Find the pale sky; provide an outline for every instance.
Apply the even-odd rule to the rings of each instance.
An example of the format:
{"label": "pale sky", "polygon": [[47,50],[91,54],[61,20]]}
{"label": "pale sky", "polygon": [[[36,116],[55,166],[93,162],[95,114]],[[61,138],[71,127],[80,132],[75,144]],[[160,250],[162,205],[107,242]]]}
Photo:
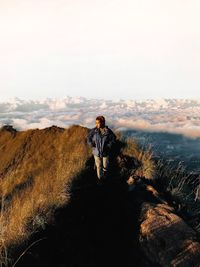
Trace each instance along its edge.
{"label": "pale sky", "polygon": [[126,99],[149,98],[200,98],[200,0],[194,0],[98,0],[0,0],[0,101],[8,98],[17,97],[25,99],[38,99],[46,97],[82,96],[90,98],[99,98],[112,99],[119,98]]}

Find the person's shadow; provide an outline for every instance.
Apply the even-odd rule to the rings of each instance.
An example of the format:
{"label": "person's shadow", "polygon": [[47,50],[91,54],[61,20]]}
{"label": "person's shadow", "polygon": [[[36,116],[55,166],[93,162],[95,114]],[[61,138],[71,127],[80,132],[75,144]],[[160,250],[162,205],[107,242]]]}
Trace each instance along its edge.
{"label": "person's shadow", "polygon": [[[139,266],[140,257],[141,257],[137,239],[138,233],[138,218],[140,210],[139,205],[132,205],[129,201],[127,184],[122,175],[118,173],[119,169],[112,170],[108,177],[101,186],[97,186],[97,180],[96,171],[93,166],[93,157],[88,159],[85,170],[74,179],[70,189],[70,201],[62,208],[56,210],[54,216],[54,223],[46,227],[46,229],[34,234],[31,239],[22,246],[15,255],[16,260],[29,244],[37,240],[41,240],[30,248],[19,260],[16,266],[29,266],[54,267],[59,266],[76,267],[124,266],[126,267],[133,266]],[[113,156],[112,168],[118,163],[115,161],[116,157]]]}

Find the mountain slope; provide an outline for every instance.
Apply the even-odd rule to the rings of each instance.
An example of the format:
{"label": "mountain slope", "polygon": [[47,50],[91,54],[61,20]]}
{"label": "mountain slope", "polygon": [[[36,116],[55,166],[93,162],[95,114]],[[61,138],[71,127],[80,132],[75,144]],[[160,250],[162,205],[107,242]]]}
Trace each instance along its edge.
{"label": "mountain slope", "polygon": [[[1,215],[0,220],[1,230],[0,243],[1,253],[0,258],[2,266],[92,266],[150,266],[196,266],[200,259],[200,246],[196,239],[195,233],[189,226],[185,227],[182,219],[173,215],[174,211],[155,188],[153,178],[155,167],[151,159],[151,152],[139,149],[132,139],[125,140],[117,133],[118,139],[115,150],[113,152],[110,176],[101,186],[97,186],[97,180],[93,157],[90,148],[86,145],[87,128],[74,125],[67,129],[54,126],[40,130],[36,129],[18,132],[9,125],[0,129],[0,171]],[[170,248],[165,244],[171,244],[169,232],[176,235],[177,231],[173,221],[179,220],[179,225],[183,225],[181,237],[177,235],[178,258],[173,253],[169,255]],[[164,233],[161,241],[159,233]],[[170,222],[167,217],[172,218]]]}
{"label": "mountain slope", "polygon": [[[84,140],[88,130],[77,126],[67,129],[53,126],[42,130],[36,129],[32,130],[17,132],[10,128],[2,128],[0,132],[0,155],[1,159],[0,164],[0,183],[1,205],[2,209],[0,222],[3,230],[0,241],[2,247],[6,247],[27,237],[28,233],[44,221],[43,215],[57,207],[61,206],[68,201],[69,197],[66,186],[76,174],[77,175],[84,167],[89,155],[89,151]],[[31,229],[27,229],[26,222],[30,221],[32,217]]]}

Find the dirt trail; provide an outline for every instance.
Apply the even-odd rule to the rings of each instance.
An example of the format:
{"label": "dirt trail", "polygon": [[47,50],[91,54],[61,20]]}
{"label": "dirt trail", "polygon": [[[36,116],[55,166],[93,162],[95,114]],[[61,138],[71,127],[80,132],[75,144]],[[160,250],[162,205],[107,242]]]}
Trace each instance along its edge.
{"label": "dirt trail", "polygon": [[43,239],[31,247],[25,255],[21,258],[16,266],[69,266],[86,267],[115,266],[140,266],[141,257],[137,239],[138,235],[138,219],[140,208],[140,203],[136,201],[135,204],[132,197],[130,201],[127,184],[116,177],[114,177],[100,186],[96,184],[95,172],[91,169],[85,172],[73,185],[71,191],[71,200],[69,204],[56,212],[54,224],[43,231],[33,236],[29,243],[30,244],[36,240]]}

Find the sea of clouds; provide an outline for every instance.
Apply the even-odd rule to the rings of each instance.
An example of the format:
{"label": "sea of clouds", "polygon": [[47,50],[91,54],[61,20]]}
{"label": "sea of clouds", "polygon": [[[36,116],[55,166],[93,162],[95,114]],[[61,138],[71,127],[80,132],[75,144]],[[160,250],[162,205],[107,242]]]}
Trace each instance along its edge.
{"label": "sea of clouds", "polygon": [[90,128],[95,127],[95,118],[99,115],[104,115],[106,119],[106,124],[115,130],[138,129],[148,131],[179,133],[192,138],[200,137],[200,99],[195,100],[187,99],[162,99],[154,100],[150,99],[144,100],[121,100],[89,99],[82,97],[70,97],[68,96],[63,98],[49,98],[38,100],[26,100],[15,98],[0,102],[0,127],[7,124],[11,125],[18,130],[24,130],[37,128],[41,129],[54,125],[65,128],[73,124],[78,124]]}

